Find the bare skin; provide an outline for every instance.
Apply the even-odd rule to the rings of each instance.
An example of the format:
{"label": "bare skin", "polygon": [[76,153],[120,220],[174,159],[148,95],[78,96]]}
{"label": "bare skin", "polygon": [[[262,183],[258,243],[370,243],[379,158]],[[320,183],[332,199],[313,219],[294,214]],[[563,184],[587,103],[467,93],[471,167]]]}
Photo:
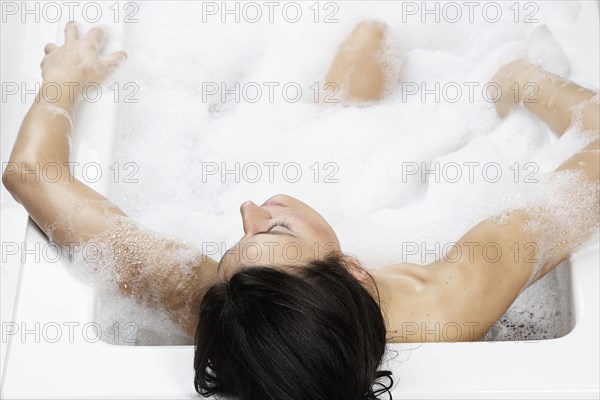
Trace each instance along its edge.
{"label": "bare skin", "polygon": [[363,21],[357,25],[347,39],[341,44],[325,78],[325,82],[335,82],[340,90],[344,101],[369,101],[380,100],[383,96],[386,72],[381,57],[381,51],[383,47],[386,33],[386,25],[373,21]]}
{"label": "bare skin", "polygon": [[[292,270],[311,260],[342,249],[336,235],[323,217],[307,205],[289,196],[276,195],[259,206],[248,200],[241,207],[244,234],[237,246],[227,252],[220,263],[201,254],[198,249],[175,241],[163,242],[160,266],[150,252],[138,252],[133,258],[119,253],[116,261],[121,291],[153,306],[162,308],[191,336],[197,324],[197,310],[205,290],[216,281],[226,279],[241,268],[264,265]],[[495,321],[505,312],[529,281],[535,268],[534,262],[504,258],[492,264],[475,251],[475,258],[454,258],[452,263],[442,260],[424,267],[412,264],[397,264],[367,272],[354,258],[350,272],[380,301],[387,323],[389,342],[445,341],[438,335],[424,335],[424,329],[433,330],[436,325],[457,324],[463,328],[460,336],[452,341],[479,341]],[[71,127],[68,118],[52,109],[57,106],[73,117],[76,99],[64,98],[50,105],[40,95],[24,119],[10,158],[11,170],[4,170],[3,182],[14,198],[25,207],[36,224],[55,242],[62,245],[75,241],[82,243],[99,237],[110,238],[116,225],[107,223],[107,217],[118,217],[124,225],[129,220],[122,211],[103,196],[72,177],[66,167],[59,182],[46,182],[20,172],[33,169],[34,164],[69,162],[69,138]],[[384,95],[385,70],[378,57],[385,33],[384,25],[369,22],[360,24],[344,43],[327,74],[327,81],[336,83],[350,95],[345,101],[376,101]],[[539,85],[538,102],[523,105],[560,135],[572,124],[574,114],[570,107],[589,100],[595,93],[555,76],[545,73],[522,59],[500,68],[494,80],[507,89],[515,82],[534,82]],[[103,34],[96,28],[79,40],[76,24],[66,26],[64,46],[48,45],[42,68],[43,84],[73,82],[103,81],[126,55],[120,51],[103,60],[97,55]],[[510,215],[508,223],[499,223],[494,219],[482,221],[459,239],[459,244],[496,242],[507,255],[514,243],[539,243],[542,239],[524,228],[526,222],[541,216],[520,211]],[[583,110],[582,128],[595,136],[587,147],[562,164],[557,170],[580,170],[591,183],[599,180],[599,137],[598,104],[591,102]],[[544,260],[537,280],[565,259],[579,243],[570,242],[558,247],[551,257]],[[128,233],[127,240],[140,243],[153,243],[154,237],[141,229],[132,228]],[[516,105],[514,99],[504,99],[497,103],[498,114],[505,117]],[[188,265],[181,265],[169,259],[169,253],[189,251]],[[291,261],[280,251],[287,244],[298,250],[299,258]],[[587,210],[592,218],[597,218],[595,210]],[[108,241],[114,247],[119,247],[120,241]],[[555,95],[560,101],[551,101]]]}

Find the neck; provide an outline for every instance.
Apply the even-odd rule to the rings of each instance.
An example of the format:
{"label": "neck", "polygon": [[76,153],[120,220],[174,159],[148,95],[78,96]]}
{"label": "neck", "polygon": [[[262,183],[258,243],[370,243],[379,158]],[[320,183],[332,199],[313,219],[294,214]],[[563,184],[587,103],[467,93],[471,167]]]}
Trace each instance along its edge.
{"label": "neck", "polygon": [[397,334],[399,328],[405,321],[408,315],[415,317],[414,313],[420,308],[420,304],[427,289],[430,285],[432,271],[426,267],[415,264],[397,264],[383,268],[372,270],[371,274],[373,278],[367,289],[379,303],[383,315],[390,340]]}
{"label": "neck", "polygon": [[379,304],[387,326],[389,327],[389,323],[394,309],[395,287],[395,279],[391,266],[370,271],[373,280],[369,282],[367,289],[369,292]]}

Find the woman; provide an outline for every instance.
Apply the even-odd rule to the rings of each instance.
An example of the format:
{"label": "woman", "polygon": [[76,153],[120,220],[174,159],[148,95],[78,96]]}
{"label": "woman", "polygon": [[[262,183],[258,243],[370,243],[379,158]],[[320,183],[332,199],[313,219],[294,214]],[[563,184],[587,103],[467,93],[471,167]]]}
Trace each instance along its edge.
{"label": "woman", "polygon": [[[579,231],[565,234],[561,220],[536,209],[516,210],[502,217],[484,220],[465,234],[446,258],[425,266],[402,263],[367,272],[355,258],[343,254],[335,232],[317,212],[299,200],[278,194],[259,206],[250,201],[241,205],[244,237],[217,262],[182,242],[166,241],[134,224],[116,205],[73,177],[66,166],[59,181],[47,182],[25,172],[43,164],[64,165],[69,161],[69,139],[77,96],[85,83],[103,81],[127,55],[119,51],[102,60],[98,55],[104,34],[96,27],[79,39],[76,23],[67,24],[64,45],[47,44],[42,65],[43,87],[22,124],[8,164],[17,169],[3,174],[3,183],[52,241],[64,246],[93,240],[101,244],[120,290],[151,306],[165,310],[171,318],[196,339],[195,388],[201,395],[228,394],[247,399],[372,399],[392,385],[378,389],[377,379],[391,374],[378,370],[387,343],[451,340],[425,334],[436,326],[451,323],[465,327],[453,341],[479,341],[524,288],[550,271],[589,236],[598,223],[598,200],[588,209],[565,206],[565,212],[583,223]],[[585,147],[557,168],[554,174],[571,173],[583,184],[598,188],[599,110],[597,94],[551,74],[521,59],[501,68],[493,79],[507,90],[515,83],[535,82],[537,88],[536,101],[523,104],[561,136],[574,122],[589,137]],[[385,41],[385,27],[372,21],[359,24],[339,50],[326,79],[337,84],[348,102],[379,100],[386,90],[386,65],[379,56]],[[58,101],[43,98],[44,90],[57,84],[75,88],[75,96],[61,96]],[[457,248],[473,248],[473,244],[493,244],[504,256],[491,259],[480,251],[460,253]],[[523,97],[513,98],[512,93],[496,103],[498,113],[504,117]],[[536,257],[514,257],[514,246],[534,243],[540,250]],[[283,250],[292,245],[299,253],[292,261]]]}

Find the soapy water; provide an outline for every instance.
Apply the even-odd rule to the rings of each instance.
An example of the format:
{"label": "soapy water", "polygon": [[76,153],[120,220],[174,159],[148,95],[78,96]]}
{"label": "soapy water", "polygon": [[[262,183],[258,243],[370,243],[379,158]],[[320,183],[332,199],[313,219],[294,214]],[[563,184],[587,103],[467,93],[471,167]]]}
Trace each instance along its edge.
{"label": "soapy water", "polygon": [[[130,56],[113,79],[124,81],[135,80],[140,87],[138,103],[122,103],[114,160],[136,163],[138,184],[113,184],[108,197],[146,228],[199,247],[208,242],[219,244],[220,252],[210,255],[216,260],[243,235],[238,206],[248,198],[258,203],[279,192],[302,199],[323,214],[336,231],[344,252],[355,256],[369,269],[401,262],[425,264],[438,258],[445,244],[454,242],[480,221],[509,210],[544,205],[554,223],[585,236],[597,232],[597,222],[581,217],[582,211],[593,207],[598,185],[585,185],[577,174],[567,172],[551,177],[543,177],[590,141],[575,126],[558,140],[543,123],[523,110],[516,110],[503,121],[498,118],[493,104],[478,91],[470,99],[464,82],[487,83],[500,66],[525,54],[553,73],[568,77],[568,61],[551,34],[552,26],[575,23],[579,5],[571,2],[540,2],[536,25],[507,18],[493,24],[479,19],[472,23],[422,23],[418,18],[402,22],[400,3],[357,2],[339,3],[338,24],[318,24],[306,19],[296,23],[243,23],[199,22],[200,6],[187,1],[172,6],[153,1],[140,8],[140,23],[129,26],[123,46]],[[393,82],[385,99],[376,104],[353,107],[315,104],[314,83],[321,87],[337,48],[358,21],[374,17],[389,26],[388,43],[399,41],[384,54]],[[562,266],[525,290],[489,334],[487,340],[542,339],[562,336],[572,328],[568,266]],[[137,344],[188,344],[190,339],[161,313],[117,294],[106,272],[99,299],[96,319],[110,324],[119,321],[121,339],[131,333],[122,327],[132,320]],[[303,90],[298,102],[291,102],[276,90],[274,102],[264,95],[256,102],[233,96],[207,95],[206,88],[235,88],[236,82],[261,84],[265,82],[292,83]],[[436,88],[436,82],[465,89],[458,100],[449,95],[406,95],[416,87]],[[457,181],[451,173],[458,164],[463,177]],[[261,167],[262,179],[243,171],[256,172],[256,163]],[[418,251],[407,253],[406,243],[417,244]],[[270,180],[267,166],[278,163]],[[548,238],[547,252],[552,250],[553,238]],[[293,173],[282,168],[293,162]],[[437,175],[422,172],[437,168]],[[544,227],[530,227],[541,234]]]}
{"label": "soapy water", "polygon": [[507,311],[490,330],[483,340],[490,341],[542,340],[561,337],[569,333],[574,326],[575,318],[572,310],[573,302],[570,289],[571,281],[568,263],[565,262],[523,291]]}

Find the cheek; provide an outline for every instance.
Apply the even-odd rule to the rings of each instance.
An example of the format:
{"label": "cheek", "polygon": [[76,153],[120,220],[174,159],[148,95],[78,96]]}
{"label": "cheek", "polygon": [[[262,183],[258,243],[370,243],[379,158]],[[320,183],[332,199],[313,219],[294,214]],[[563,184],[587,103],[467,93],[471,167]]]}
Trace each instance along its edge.
{"label": "cheek", "polygon": [[320,242],[332,242],[337,243],[337,238],[331,227],[324,221],[320,218],[316,218],[311,220],[307,223],[307,227],[310,231],[316,240]]}
{"label": "cheek", "polygon": [[338,243],[337,236],[329,224],[319,215],[313,212],[307,212],[305,211],[287,214],[292,227],[296,224],[301,230],[307,240],[313,242],[329,242]]}

